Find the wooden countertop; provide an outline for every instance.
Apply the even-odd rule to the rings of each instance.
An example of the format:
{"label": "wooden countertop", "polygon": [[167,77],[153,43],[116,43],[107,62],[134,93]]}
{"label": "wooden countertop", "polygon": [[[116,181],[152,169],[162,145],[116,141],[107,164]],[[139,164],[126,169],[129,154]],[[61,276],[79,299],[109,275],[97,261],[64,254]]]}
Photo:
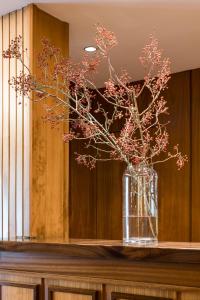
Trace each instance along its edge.
{"label": "wooden countertop", "polygon": [[10,241],[2,240],[0,242],[0,251],[6,252],[29,253],[45,253],[54,255],[54,254],[70,258],[87,259],[122,260],[126,260],[159,263],[179,263],[200,264],[200,243],[165,242],[161,242],[154,244],[139,245],[131,244],[133,245],[124,244],[120,241],[98,240],[78,240],[72,239],[68,241],[60,240],[34,240],[8,240]]}

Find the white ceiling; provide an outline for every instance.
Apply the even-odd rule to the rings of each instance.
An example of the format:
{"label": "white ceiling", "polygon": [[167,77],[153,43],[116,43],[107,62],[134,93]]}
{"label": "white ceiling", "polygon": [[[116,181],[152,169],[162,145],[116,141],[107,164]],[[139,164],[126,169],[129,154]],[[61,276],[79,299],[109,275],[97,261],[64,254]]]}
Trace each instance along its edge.
{"label": "white ceiling", "polygon": [[[161,46],[164,50],[165,54],[171,58],[172,64],[172,72],[176,72],[200,67],[200,0],[78,0],[46,0],[38,1],[33,2],[38,4],[38,7],[64,21],[70,23],[70,56],[79,60],[83,52],[83,48],[87,45],[93,44],[94,30],[94,24],[99,23],[103,24],[116,33],[119,41],[119,46],[113,50],[113,63],[118,71],[122,68],[127,69],[132,76],[134,80],[141,79],[143,74],[138,58],[142,47],[148,40],[149,35],[152,33],[160,40]],[[34,1],[24,0],[0,0],[0,13],[1,15]],[[102,86],[107,73],[104,65],[96,78],[98,86]]]}

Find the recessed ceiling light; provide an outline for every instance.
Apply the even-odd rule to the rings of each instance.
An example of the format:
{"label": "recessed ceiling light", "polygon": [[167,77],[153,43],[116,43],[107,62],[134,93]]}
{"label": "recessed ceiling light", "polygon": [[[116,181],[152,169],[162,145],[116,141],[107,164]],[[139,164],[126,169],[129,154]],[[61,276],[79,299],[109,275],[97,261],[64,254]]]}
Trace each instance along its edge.
{"label": "recessed ceiling light", "polygon": [[87,52],[94,52],[98,49],[96,47],[92,46],[88,46],[83,49]]}

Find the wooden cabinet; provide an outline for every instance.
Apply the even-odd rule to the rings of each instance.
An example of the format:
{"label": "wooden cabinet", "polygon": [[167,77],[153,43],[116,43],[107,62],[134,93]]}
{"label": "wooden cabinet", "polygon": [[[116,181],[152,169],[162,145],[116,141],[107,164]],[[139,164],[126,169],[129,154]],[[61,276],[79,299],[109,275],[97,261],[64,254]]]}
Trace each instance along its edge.
{"label": "wooden cabinet", "polygon": [[64,276],[58,275],[51,278],[51,274],[34,274],[33,277],[27,273],[25,277],[21,272],[15,272],[11,274],[10,271],[0,271],[0,299],[3,300],[127,300],[200,300],[200,288],[154,284],[148,284],[144,282],[131,282],[127,285],[128,282],[117,280],[114,285],[110,284],[109,280],[112,284],[112,279],[108,280],[96,278],[92,278],[70,277]]}
{"label": "wooden cabinet", "polygon": [[146,246],[144,247],[125,245],[119,242],[103,241],[72,240],[67,242],[33,241],[19,242],[21,241],[4,241],[0,242],[0,300],[127,300],[200,300],[200,244],[182,243],[160,243],[156,246]]}

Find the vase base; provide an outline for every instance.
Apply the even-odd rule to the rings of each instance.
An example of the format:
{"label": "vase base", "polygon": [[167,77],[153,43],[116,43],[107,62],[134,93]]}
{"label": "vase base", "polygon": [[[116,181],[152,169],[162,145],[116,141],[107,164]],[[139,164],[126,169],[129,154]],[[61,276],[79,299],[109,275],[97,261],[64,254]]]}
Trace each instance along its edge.
{"label": "vase base", "polygon": [[140,238],[132,237],[134,238],[127,239],[123,239],[123,242],[127,244],[143,244],[141,245],[148,244],[154,244],[158,242],[158,240],[154,238],[147,238],[149,237]]}

